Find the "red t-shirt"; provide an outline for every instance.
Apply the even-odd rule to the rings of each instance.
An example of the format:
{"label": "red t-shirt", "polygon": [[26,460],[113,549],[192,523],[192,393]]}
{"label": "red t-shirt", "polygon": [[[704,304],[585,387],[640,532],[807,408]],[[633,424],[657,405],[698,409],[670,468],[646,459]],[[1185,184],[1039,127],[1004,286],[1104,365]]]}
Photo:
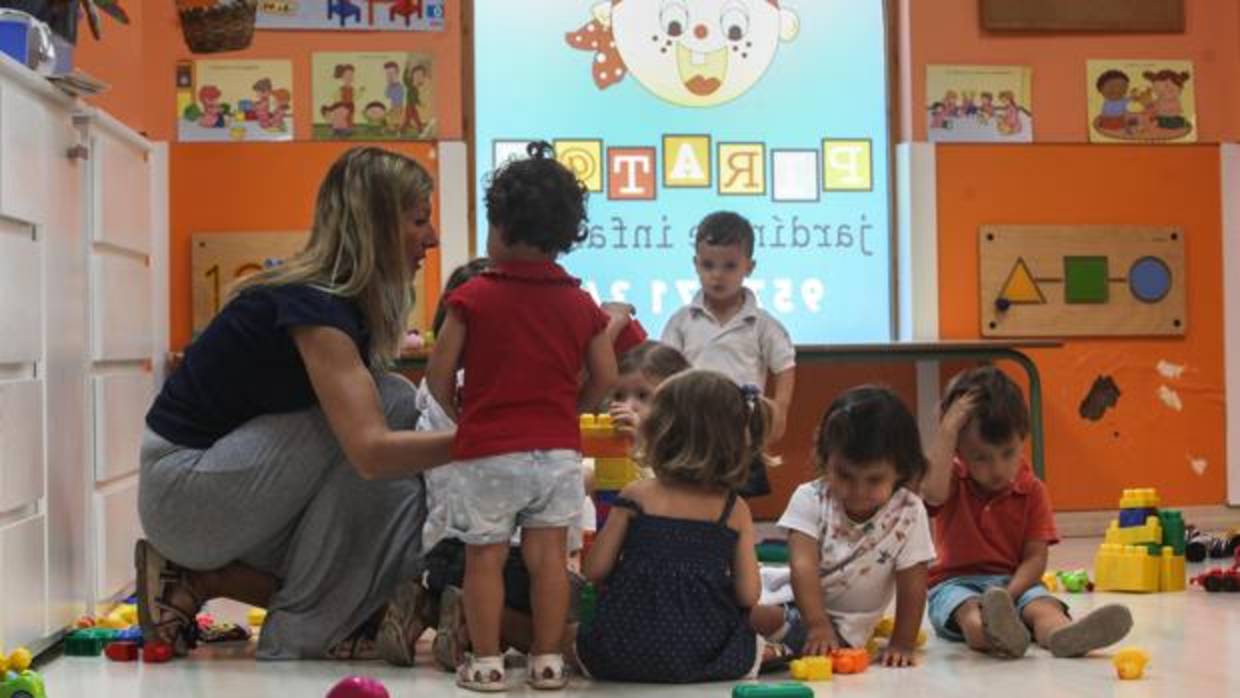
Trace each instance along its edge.
{"label": "red t-shirt", "polygon": [[458,459],[469,459],[523,451],[581,448],[577,407],[579,380],[590,341],[607,326],[608,316],[564,269],[553,262],[502,262],[454,290],[445,300],[467,329],[461,365],[465,378],[461,399],[462,407],[452,455]]}
{"label": "red t-shirt", "polygon": [[648,336],[644,328],[636,318],[631,318],[616,338],[613,344],[613,348],[617,357],[618,358],[629,351],[647,340]]}
{"label": "red t-shirt", "polygon": [[928,575],[930,587],[951,578],[972,575],[1011,575],[1020,566],[1026,541],[1045,541],[1049,544],[1058,543],[1058,534],[1045,485],[1035,477],[1028,463],[1023,461],[1011,486],[995,495],[984,492],[970,479],[965,464],[958,459],[954,462],[952,489],[943,505],[929,508],[933,521],[938,558]]}

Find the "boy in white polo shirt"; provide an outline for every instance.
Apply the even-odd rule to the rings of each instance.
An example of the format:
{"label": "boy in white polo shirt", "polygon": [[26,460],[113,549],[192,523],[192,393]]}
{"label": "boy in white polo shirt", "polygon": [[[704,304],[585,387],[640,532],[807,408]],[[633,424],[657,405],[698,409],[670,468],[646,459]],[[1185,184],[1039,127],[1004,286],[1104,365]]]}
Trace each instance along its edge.
{"label": "boy in white polo shirt", "polygon": [[[690,304],[677,311],[670,319],[662,335],[663,342],[681,351],[694,367],[719,371],[730,377],[740,385],[751,384],[765,390],[769,373],[774,377],[772,398],[777,406],[771,441],[778,440],[783,434],[795,384],[795,350],[787,331],[779,321],[758,306],[755,294],[742,284],[755,268],[753,228],[745,218],[736,213],[721,211],[705,216],[696,231],[694,264],[702,287]],[[746,497],[762,496],[770,492],[764,465],[757,461],[741,494]]]}

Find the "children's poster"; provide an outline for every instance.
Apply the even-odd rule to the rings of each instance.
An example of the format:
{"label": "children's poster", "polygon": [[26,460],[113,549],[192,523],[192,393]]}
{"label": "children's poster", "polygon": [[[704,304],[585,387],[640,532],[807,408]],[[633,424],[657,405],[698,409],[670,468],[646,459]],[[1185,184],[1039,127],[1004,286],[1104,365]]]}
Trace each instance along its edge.
{"label": "children's poster", "polygon": [[256,28],[261,30],[366,31],[440,31],[444,29],[445,14],[444,7],[446,0],[259,0],[256,15]]}
{"label": "children's poster", "polygon": [[314,53],[312,60],[313,84],[313,138],[317,140],[433,140],[438,134],[434,105],[433,63],[430,55],[401,52],[364,52],[360,53]]}
{"label": "children's poster", "polygon": [[1030,67],[1016,66],[931,65],[927,67],[926,88],[928,131],[929,141],[936,142],[1033,142],[1032,71]]}
{"label": "children's poster", "polygon": [[294,131],[292,65],[288,60],[199,60],[179,62],[176,69],[176,104],[178,141],[292,141]]}
{"label": "children's poster", "polygon": [[596,299],[630,302],[654,337],[676,310],[691,301],[700,286],[693,264],[696,224],[714,210],[732,210],[748,218],[754,227],[756,269],[746,282],[762,306],[785,325],[796,343],[888,341],[892,328],[890,194],[886,29],[883,0],[695,0],[690,2],[560,0],[536,3],[490,2],[475,15],[474,50],[476,105],[477,249],[486,248],[485,177],[536,138],[553,143],[557,156],[589,188],[587,239],[559,260]]}
{"label": "children's poster", "polygon": [[1197,120],[1195,108],[1195,89],[1196,75],[1191,61],[1090,60],[1087,66],[1087,88],[1089,96],[1089,133],[1091,142],[1107,142],[1188,143],[1197,141]]}

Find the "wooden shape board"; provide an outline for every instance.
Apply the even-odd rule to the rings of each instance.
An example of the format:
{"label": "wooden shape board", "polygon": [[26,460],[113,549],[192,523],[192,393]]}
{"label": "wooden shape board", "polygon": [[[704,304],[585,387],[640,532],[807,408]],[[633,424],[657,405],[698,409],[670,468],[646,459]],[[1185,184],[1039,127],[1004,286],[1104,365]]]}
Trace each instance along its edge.
{"label": "wooden shape board", "polygon": [[981,26],[988,31],[1078,31],[1101,32],[1153,32],[1184,33],[1186,26],[1184,0],[981,0]]}
{"label": "wooden shape board", "polygon": [[983,226],[979,233],[981,335],[987,337],[1086,336],[1181,336],[1187,331],[1187,307],[1184,235],[1178,228],[1149,226]]}

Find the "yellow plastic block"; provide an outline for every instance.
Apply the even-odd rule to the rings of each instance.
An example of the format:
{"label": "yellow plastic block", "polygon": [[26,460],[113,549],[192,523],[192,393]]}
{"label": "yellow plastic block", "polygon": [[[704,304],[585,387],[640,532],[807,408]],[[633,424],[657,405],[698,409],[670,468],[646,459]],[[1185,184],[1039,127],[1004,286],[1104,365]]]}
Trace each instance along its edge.
{"label": "yellow plastic block", "polygon": [[1117,672],[1118,678],[1122,680],[1137,680],[1142,678],[1144,669],[1150,658],[1147,652],[1139,648],[1130,647],[1119,650],[1113,657],[1113,664]]}
{"label": "yellow plastic block", "polygon": [[20,647],[12,652],[9,656],[7,662],[8,670],[20,673],[30,668],[33,659],[31,651],[24,647]]}
{"label": "yellow plastic block", "polygon": [[833,675],[833,663],[831,658],[822,656],[812,656],[792,661],[790,665],[792,678],[801,681],[822,681],[831,680]]}
{"label": "yellow plastic block", "polygon": [[617,432],[609,414],[583,414],[580,418],[580,426],[582,441],[582,455],[591,458],[623,458],[630,456],[631,446],[631,439]]}
{"label": "yellow plastic block", "polygon": [[1154,488],[1139,488],[1135,489],[1127,489],[1123,490],[1119,506],[1120,509],[1146,508],[1155,508],[1159,506],[1160,498]]}
{"label": "yellow plastic block", "polygon": [[1041,581],[1048,591],[1052,593],[1055,593],[1059,591],[1058,578],[1053,572],[1046,572],[1042,577]]}
{"label": "yellow plastic block", "polygon": [[1126,546],[1111,544],[1103,544],[1099,549],[1095,561],[1095,581],[1096,591],[1156,592],[1160,590],[1160,558],[1149,554],[1147,548],[1140,546]]}
{"label": "yellow plastic block", "polygon": [[1124,545],[1161,544],[1163,540],[1163,533],[1160,519],[1156,516],[1148,516],[1144,525],[1131,527],[1121,528],[1117,520],[1112,520],[1106,533],[1104,542],[1108,544]]}
{"label": "yellow plastic block", "polygon": [[247,613],[247,623],[252,627],[257,627],[262,626],[265,621],[268,612],[264,609],[255,607],[250,609]]}
{"label": "yellow plastic block", "polygon": [[595,458],[595,490],[600,491],[619,491],[632,482],[642,478],[641,471],[635,462],[630,458]]}
{"label": "yellow plastic block", "polygon": [[[873,655],[874,651],[870,644],[874,642],[874,648],[878,647],[877,646],[876,640],[881,638],[885,639],[889,639],[894,632],[895,624],[895,619],[891,616],[883,616],[875,627],[870,640],[866,645]],[[924,628],[918,630],[918,636],[916,640],[916,648],[922,648],[928,642],[928,635]]]}
{"label": "yellow plastic block", "polygon": [[1178,556],[1174,554],[1174,548],[1170,546],[1164,546],[1161,551],[1160,564],[1160,590],[1166,592],[1183,591],[1187,589],[1186,566],[1185,556]]}

